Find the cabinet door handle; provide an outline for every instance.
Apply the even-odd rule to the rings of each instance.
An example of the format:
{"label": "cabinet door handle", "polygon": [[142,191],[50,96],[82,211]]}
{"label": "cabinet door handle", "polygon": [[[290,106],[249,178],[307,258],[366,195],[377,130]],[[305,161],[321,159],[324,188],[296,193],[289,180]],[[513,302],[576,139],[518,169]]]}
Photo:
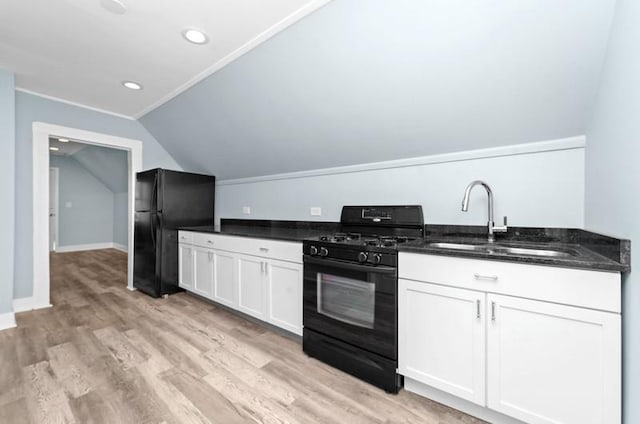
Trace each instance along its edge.
{"label": "cabinet door handle", "polygon": [[491,302],[491,319],[494,323],[496,320],[496,304],[495,302]]}
{"label": "cabinet door handle", "polygon": [[208,252],[208,257],[210,262],[213,258],[213,252]]}
{"label": "cabinet door handle", "polygon": [[481,318],[481,302],[478,298],[478,300],[476,300],[476,318],[479,319]]}
{"label": "cabinet door handle", "polygon": [[496,281],[498,280],[498,276],[496,275],[483,275],[475,272],[474,277],[477,280],[487,280]]}
{"label": "cabinet door handle", "polygon": [[265,264],[265,268],[264,266],[265,271],[263,272],[265,272],[265,276],[269,275],[268,274],[268,264],[267,262],[263,263]]}
{"label": "cabinet door handle", "polygon": [[261,264],[261,274],[264,273],[264,262],[259,263]]}

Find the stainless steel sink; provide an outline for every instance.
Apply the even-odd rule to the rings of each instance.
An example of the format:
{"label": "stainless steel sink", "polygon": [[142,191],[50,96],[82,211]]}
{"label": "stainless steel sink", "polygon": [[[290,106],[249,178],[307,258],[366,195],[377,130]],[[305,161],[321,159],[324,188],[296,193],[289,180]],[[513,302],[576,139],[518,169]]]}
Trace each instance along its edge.
{"label": "stainless steel sink", "polygon": [[430,247],[446,249],[458,250],[475,251],[486,251],[488,246],[484,245],[464,244],[454,243],[436,242],[434,243],[429,243],[428,246]]}
{"label": "stainless steel sink", "polygon": [[547,257],[564,258],[576,256],[578,252],[544,249],[522,248],[508,247],[501,247],[497,249],[506,253],[517,255]]}
{"label": "stainless steel sink", "polygon": [[435,242],[427,244],[430,247],[445,249],[468,251],[485,252],[508,254],[515,255],[530,256],[554,258],[566,258],[578,256],[578,252],[570,250],[539,249],[531,247],[520,247],[506,246],[498,244],[478,244],[456,243]]}

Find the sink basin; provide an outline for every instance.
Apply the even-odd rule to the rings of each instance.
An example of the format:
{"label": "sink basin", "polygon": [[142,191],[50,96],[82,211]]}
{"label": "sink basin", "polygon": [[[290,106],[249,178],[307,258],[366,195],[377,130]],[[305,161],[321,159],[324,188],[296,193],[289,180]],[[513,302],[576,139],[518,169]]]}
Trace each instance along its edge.
{"label": "sink basin", "polygon": [[506,247],[500,247],[498,250],[511,254],[518,255],[533,256],[546,257],[565,258],[575,256],[578,254],[575,252],[565,251],[545,249],[522,248]]}
{"label": "sink basin", "polygon": [[475,244],[457,243],[435,242],[427,244],[430,247],[445,249],[468,251],[485,252],[509,254],[514,255],[531,256],[553,258],[566,258],[578,256],[578,252],[571,250],[540,249],[529,247],[514,247],[497,244]]}
{"label": "sink basin", "polygon": [[475,251],[487,251],[487,245],[481,245],[452,243],[438,242],[434,243],[429,243],[428,246],[430,247],[446,249],[460,250]]}

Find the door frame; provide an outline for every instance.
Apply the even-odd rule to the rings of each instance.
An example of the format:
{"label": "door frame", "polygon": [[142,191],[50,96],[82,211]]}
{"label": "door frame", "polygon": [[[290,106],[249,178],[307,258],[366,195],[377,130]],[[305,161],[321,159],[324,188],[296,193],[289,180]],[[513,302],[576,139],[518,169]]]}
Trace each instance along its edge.
{"label": "door frame", "polygon": [[56,200],[54,205],[55,219],[54,230],[55,238],[52,250],[51,248],[50,251],[56,251],[58,247],[59,241],[59,167],[50,167],[49,169],[54,171],[55,177],[55,186]]}
{"label": "door frame", "polygon": [[142,170],[143,143],[139,140],[131,139],[69,127],[62,126],[41,122],[34,122],[32,126],[33,136],[33,160],[32,165],[33,183],[33,295],[29,302],[21,302],[23,309],[37,309],[51,306],[50,301],[49,225],[48,213],[49,203],[49,137],[63,137],[80,141],[87,144],[115,148],[128,151],[128,278],[127,288],[133,291],[133,263],[135,184],[135,175]]}

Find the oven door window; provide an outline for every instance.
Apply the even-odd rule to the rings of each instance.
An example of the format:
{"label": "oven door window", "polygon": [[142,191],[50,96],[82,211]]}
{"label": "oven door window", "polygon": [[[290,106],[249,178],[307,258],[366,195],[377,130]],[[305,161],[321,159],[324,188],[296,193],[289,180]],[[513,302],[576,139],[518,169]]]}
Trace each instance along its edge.
{"label": "oven door window", "polygon": [[321,314],[337,320],[357,326],[372,329],[374,328],[375,314],[375,284],[371,282],[363,281],[334,275],[326,273],[317,273],[317,311]]}

